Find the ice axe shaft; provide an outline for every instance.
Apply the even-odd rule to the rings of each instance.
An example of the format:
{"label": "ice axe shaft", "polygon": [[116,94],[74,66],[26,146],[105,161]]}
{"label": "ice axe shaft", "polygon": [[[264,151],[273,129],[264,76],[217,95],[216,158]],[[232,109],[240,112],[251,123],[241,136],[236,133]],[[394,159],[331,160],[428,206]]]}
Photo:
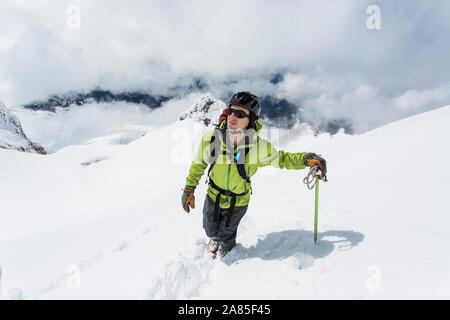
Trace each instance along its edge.
{"label": "ice axe shaft", "polygon": [[321,176],[323,175],[319,174],[319,169],[317,165],[313,167],[312,167],[309,172],[307,176],[304,178],[303,182],[307,185],[308,189],[313,190],[311,189],[315,188],[315,208],[314,229],[314,240],[316,244],[317,242],[318,226],[318,212],[319,190],[319,180],[324,180],[325,183],[327,181],[326,176]]}
{"label": "ice axe shaft", "polygon": [[315,210],[314,229],[314,237],[315,245],[317,242],[318,224],[318,209],[319,191],[319,180],[321,180],[317,177],[316,176],[315,193]]}

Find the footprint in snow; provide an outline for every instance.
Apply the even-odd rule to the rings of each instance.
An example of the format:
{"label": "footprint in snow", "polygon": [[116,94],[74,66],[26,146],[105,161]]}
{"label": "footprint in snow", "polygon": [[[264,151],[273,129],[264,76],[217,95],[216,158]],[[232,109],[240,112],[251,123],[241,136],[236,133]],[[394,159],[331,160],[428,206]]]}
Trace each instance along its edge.
{"label": "footprint in snow", "polygon": [[192,252],[183,253],[176,259],[168,262],[165,267],[163,274],[153,281],[147,292],[147,299],[192,299],[200,296],[205,286],[209,284],[214,280],[215,276],[213,271],[215,262],[207,252],[207,246],[204,239],[198,239],[195,248]]}

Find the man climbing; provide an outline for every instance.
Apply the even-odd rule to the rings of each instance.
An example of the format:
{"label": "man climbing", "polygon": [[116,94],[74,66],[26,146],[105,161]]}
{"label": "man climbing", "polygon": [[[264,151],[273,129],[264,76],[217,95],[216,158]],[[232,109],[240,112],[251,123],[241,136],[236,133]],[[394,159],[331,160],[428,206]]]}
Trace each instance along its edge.
{"label": "man climbing", "polygon": [[278,168],[295,169],[318,166],[323,177],[326,173],[326,160],[314,153],[291,153],[275,150],[270,143],[258,135],[263,126],[258,119],[261,107],[257,97],[249,92],[245,91],[233,95],[220,118],[220,122],[214,130],[209,130],[203,137],[197,152],[191,165],[182,196],[182,207],[188,214],[191,208],[195,208],[195,202],[194,191],[205,171],[206,167],[210,164],[208,172],[209,186],[203,208],[203,228],[210,239],[208,250],[215,259],[217,252],[222,258],[235,246],[238,226],[247,210],[251,193],[251,183],[250,179],[256,172],[259,167],[270,165]]}

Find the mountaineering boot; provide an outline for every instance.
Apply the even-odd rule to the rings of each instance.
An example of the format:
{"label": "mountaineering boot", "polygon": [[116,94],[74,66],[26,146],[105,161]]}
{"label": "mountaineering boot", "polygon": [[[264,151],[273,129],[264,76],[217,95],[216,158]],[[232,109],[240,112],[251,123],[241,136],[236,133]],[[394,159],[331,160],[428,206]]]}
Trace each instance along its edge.
{"label": "mountaineering boot", "polygon": [[208,253],[214,254],[213,255],[215,259],[215,257],[216,255],[220,245],[220,241],[217,239],[210,239],[208,247]]}
{"label": "mountaineering boot", "polygon": [[218,254],[220,258],[221,258],[225,257],[228,253],[230,251],[224,250],[224,249],[221,245],[218,251]]}

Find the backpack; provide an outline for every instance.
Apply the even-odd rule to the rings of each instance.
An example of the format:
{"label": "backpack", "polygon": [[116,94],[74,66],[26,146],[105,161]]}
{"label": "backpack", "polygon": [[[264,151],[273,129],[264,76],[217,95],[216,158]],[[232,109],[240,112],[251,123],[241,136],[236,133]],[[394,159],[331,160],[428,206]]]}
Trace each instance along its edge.
{"label": "backpack", "polygon": [[[210,173],[217,159],[220,152],[216,152],[216,150],[220,150],[222,143],[220,136],[226,141],[225,137],[226,133],[227,108],[226,107],[219,118],[219,123],[215,128],[210,143],[210,154],[209,161],[210,165],[208,171],[206,183],[210,182],[208,184],[219,192],[216,197],[214,207],[214,223],[220,220],[220,203],[221,195],[230,196],[231,198],[229,212],[226,217],[226,227],[230,226],[231,217],[233,213],[236,202],[236,197],[246,195],[249,191],[238,194],[232,192],[218,187],[210,177]],[[229,159],[236,163],[238,172],[239,174],[246,182],[251,183],[250,179],[245,172],[245,162],[246,156],[250,148],[246,147],[242,158],[241,149],[237,154],[235,149],[233,153],[228,151],[222,151],[222,154],[227,154]],[[245,136],[245,142],[248,142],[248,136]],[[222,128],[220,128],[223,122],[226,121]],[[252,193],[252,189],[250,187],[250,193]]]}
{"label": "backpack", "polygon": [[[210,173],[220,153],[215,150],[220,150],[221,144],[220,135],[222,135],[224,141],[225,139],[226,129],[226,125],[221,129],[220,127],[223,121],[226,121],[227,117],[227,108],[225,108],[219,118],[219,124],[215,128],[212,136],[210,142],[210,154],[209,161],[210,165],[208,171],[207,177],[208,177],[207,181],[211,182]],[[243,156],[240,151],[236,153],[236,149],[233,153],[225,151],[222,151],[222,154],[227,154],[229,159],[233,159],[233,162],[236,163],[238,172],[239,174],[246,182],[251,183],[250,179],[247,175],[245,171],[245,160],[246,156],[250,149],[250,147],[245,147]],[[246,142],[248,142],[248,138],[249,137],[245,136]]]}

